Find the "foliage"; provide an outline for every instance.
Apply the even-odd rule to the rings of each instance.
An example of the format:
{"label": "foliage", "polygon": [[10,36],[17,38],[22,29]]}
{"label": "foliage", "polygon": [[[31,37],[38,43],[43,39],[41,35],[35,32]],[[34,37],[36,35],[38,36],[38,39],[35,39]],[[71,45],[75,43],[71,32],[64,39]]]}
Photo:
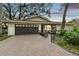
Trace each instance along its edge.
{"label": "foliage", "polygon": [[57,44],[63,47],[64,46],[65,47],[67,43],[65,40],[64,42],[64,40],[61,36],[57,36],[56,41]]}
{"label": "foliage", "polygon": [[49,34],[56,34],[56,30],[57,32],[56,28],[52,28],[54,29],[48,31]]}
{"label": "foliage", "polygon": [[79,27],[76,27],[72,30],[75,32],[79,33]]}
{"label": "foliage", "polygon": [[75,45],[79,45],[79,28],[75,28],[74,30],[70,32],[66,32],[64,35],[64,40],[68,42],[70,44]]}
{"label": "foliage", "polygon": [[6,29],[2,29],[2,34],[7,34],[8,32],[8,30]]}
{"label": "foliage", "polygon": [[34,15],[40,15],[41,13],[48,14],[52,6],[52,4],[48,3],[44,4],[46,3],[10,3],[12,4],[8,3],[4,3],[6,4],[3,4],[3,12],[4,16],[3,14],[3,19],[7,19],[12,20],[16,19],[17,21],[17,19],[21,20],[26,18],[28,15],[28,17]]}
{"label": "foliage", "polygon": [[1,20],[3,19],[1,19],[2,13],[2,4],[0,4],[0,34],[2,34],[2,24]]}
{"label": "foliage", "polygon": [[0,41],[2,41],[11,36],[5,35],[0,35]]}
{"label": "foliage", "polygon": [[56,43],[67,50],[71,52],[75,55],[79,55],[79,45],[74,46],[74,45],[66,43],[68,42],[64,40],[61,36],[57,36]]}
{"label": "foliage", "polygon": [[68,32],[69,31],[64,31],[62,30],[58,32],[65,34],[62,36],[63,35],[58,35],[56,41],[56,43],[69,51],[77,55],[79,55],[79,27],[75,27],[72,31]]}
{"label": "foliage", "polygon": [[67,23],[74,23],[74,20],[70,21]]}
{"label": "foliage", "polygon": [[60,36],[64,36],[64,35],[66,32],[66,30],[62,29],[58,31]]}

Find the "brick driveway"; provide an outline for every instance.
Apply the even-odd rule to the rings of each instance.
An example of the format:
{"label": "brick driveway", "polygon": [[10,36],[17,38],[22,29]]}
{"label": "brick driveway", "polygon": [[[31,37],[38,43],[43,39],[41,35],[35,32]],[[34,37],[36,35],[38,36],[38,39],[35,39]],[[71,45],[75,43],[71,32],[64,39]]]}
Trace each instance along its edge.
{"label": "brick driveway", "polygon": [[62,48],[55,44],[51,44],[49,39],[47,38],[45,38],[39,35],[20,35],[18,36],[14,36],[9,38],[5,40],[0,42],[0,55],[2,55],[7,56],[5,55],[12,56],[47,56],[45,55],[50,56],[69,56],[73,55]]}

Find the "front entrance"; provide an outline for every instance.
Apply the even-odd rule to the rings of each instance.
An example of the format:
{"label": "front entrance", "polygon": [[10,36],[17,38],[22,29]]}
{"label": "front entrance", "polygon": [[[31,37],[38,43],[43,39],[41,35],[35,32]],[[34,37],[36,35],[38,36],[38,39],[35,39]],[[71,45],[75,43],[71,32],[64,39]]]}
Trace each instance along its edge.
{"label": "front entrance", "polygon": [[27,24],[29,25],[21,24],[16,24],[15,27],[15,35],[28,34],[37,34],[38,32],[38,25],[31,25]]}

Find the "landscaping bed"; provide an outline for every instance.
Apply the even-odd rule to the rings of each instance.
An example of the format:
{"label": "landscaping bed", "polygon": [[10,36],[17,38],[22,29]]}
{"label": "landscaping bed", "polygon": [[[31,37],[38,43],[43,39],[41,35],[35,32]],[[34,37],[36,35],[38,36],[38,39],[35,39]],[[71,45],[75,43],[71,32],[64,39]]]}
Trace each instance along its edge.
{"label": "landscaping bed", "polygon": [[6,40],[4,39],[11,37],[9,36],[5,34],[6,35],[0,35],[0,41]]}
{"label": "landscaping bed", "polygon": [[75,55],[79,55],[79,45],[75,45],[75,46],[71,44],[69,44],[65,41],[64,41],[62,37],[58,36],[57,35],[56,42],[55,43],[64,48]]}
{"label": "landscaping bed", "polygon": [[76,28],[71,31],[68,31],[70,32],[63,30],[65,31],[61,30],[59,34],[57,34],[56,41],[54,42],[67,50],[75,55],[79,55],[79,28]]}

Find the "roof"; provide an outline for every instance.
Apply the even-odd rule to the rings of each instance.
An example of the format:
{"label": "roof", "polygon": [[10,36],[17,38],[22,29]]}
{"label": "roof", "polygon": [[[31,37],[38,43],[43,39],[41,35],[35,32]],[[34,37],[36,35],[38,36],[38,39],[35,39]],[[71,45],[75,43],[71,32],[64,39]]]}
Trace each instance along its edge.
{"label": "roof", "polygon": [[[6,23],[13,23],[18,24],[16,23],[21,24],[27,24],[25,23],[30,24],[50,24],[61,25],[63,23],[59,22],[51,21],[47,18],[42,16],[37,16],[39,15],[35,16],[32,16],[27,18],[23,20],[4,20],[1,22]],[[45,20],[47,22],[37,21],[28,21],[28,19],[31,19],[36,17],[39,17]],[[74,25],[71,23],[66,23],[66,25]]]}
{"label": "roof", "polygon": [[[52,24],[57,25],[61,25],[63,23],[57,22],[35,22],[23,21],[16,21],[10,20],[8,21],[1,21],[4,23],[9,23],[22,24]],[[66,25],[75,25],[72,23],[66,23]]]}
{"label": "roof", "polygon": [[49,22],[51,22],[48,18],[41,15],[33,15],[35,16],[31,16],[24,19],[24,20],[28,21],[26,20],[34,18],[39,17]]}

